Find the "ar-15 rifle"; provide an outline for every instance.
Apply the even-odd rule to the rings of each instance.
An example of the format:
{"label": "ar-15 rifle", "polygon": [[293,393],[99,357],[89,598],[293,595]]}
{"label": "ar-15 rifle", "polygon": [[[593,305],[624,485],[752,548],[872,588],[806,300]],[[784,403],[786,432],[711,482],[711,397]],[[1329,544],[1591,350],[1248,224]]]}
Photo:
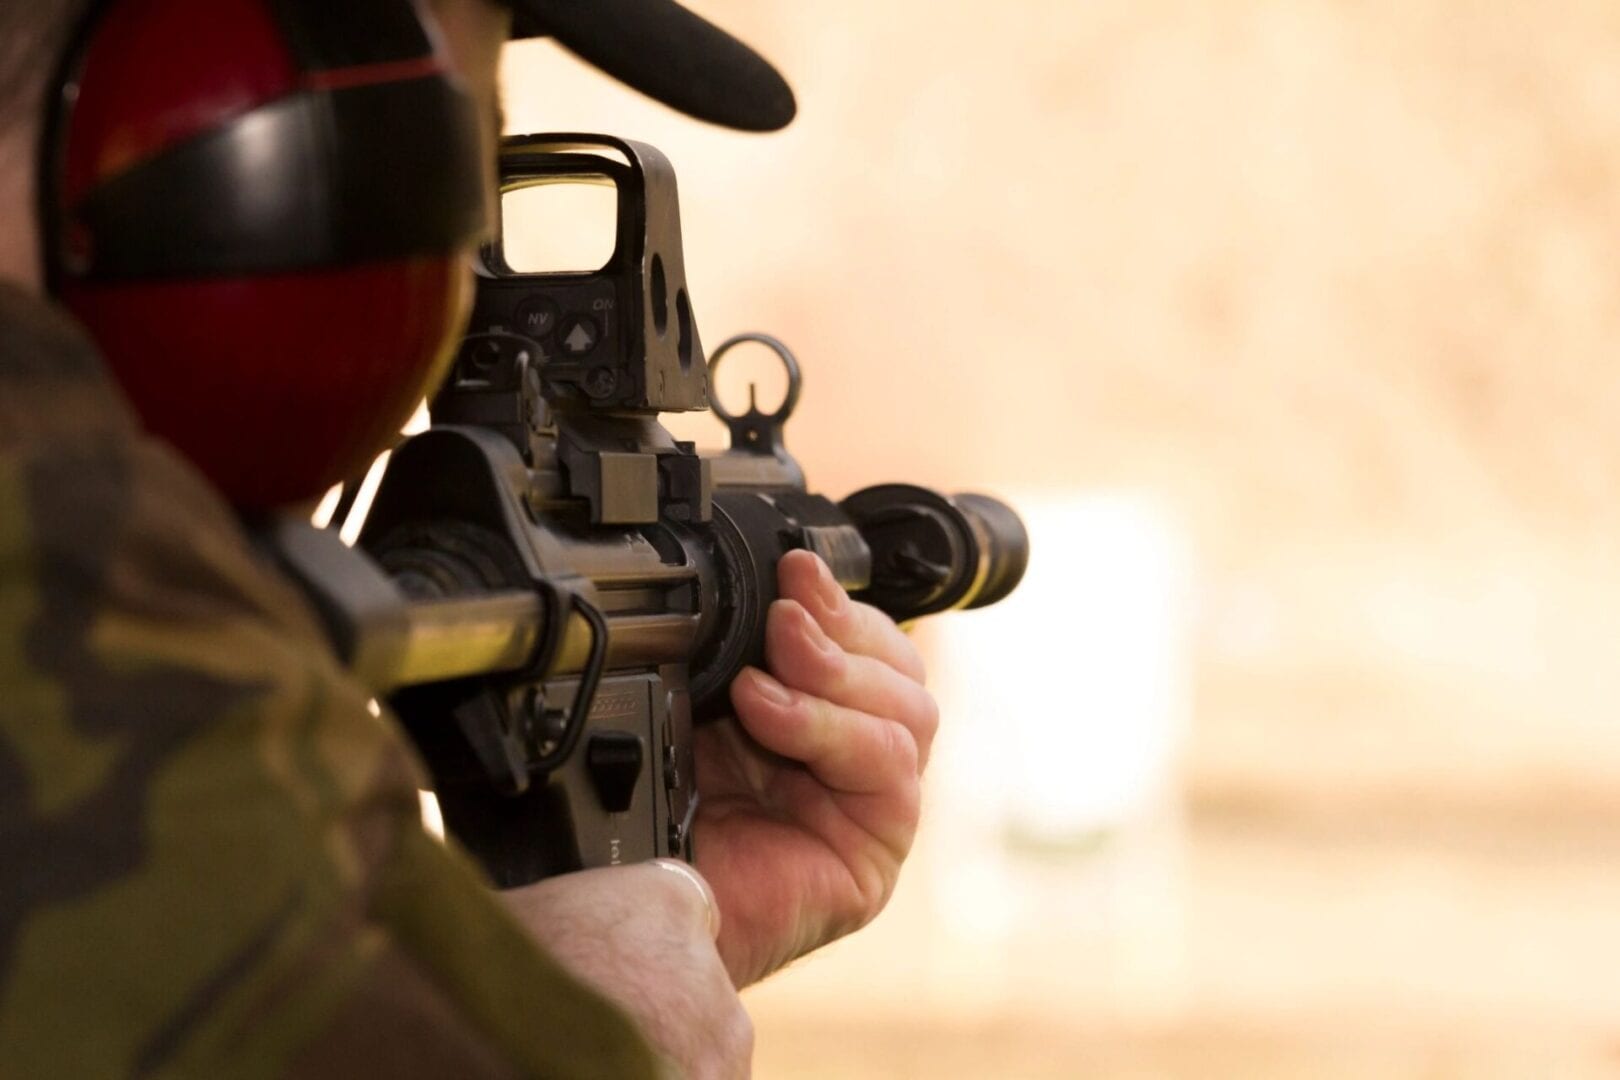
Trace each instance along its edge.
{"label": "ar-15 rifle", "polygon": [[[782,437],[802,383],[794,356],[776,340],[753,334],[725,342],[706,365],[686,286],[674,173],[665,157],[650,146],[601,136],[558,135],[508,138],[501,154],[501,192],[554,183],[609,183],[617,190],[616,244],[608,264],[594,273],[528,274],[511,269],[499,238],[482,251],[475,314],[452,371],[430,406],[432,427],[393,452],[357,544],[375,563],[343,548],[331,533],[284,526],[278,550],[320,605],[340,652],[360,676],[385,693],[429,764],[447,828],[507,887],[579,868],[690,854],[695,805],[692,725],[725,710],[728,685],[745,665],[761,663],[766,612],[776,595],[776,563],[795,547],[816,551],[853,595],[900,620],[998,602],[1017,586],[1027,561],[1027,537],[1019,518],[1000,501],[897,484],[866,488],[837,504],[810,492]],[[657,422],[658,412],[708,408],[711,369],[744,340],[768,344],[788,368],[788,396],[776,413],[714,411],[731,427],[732,447],[720,456],[701,456]]]}

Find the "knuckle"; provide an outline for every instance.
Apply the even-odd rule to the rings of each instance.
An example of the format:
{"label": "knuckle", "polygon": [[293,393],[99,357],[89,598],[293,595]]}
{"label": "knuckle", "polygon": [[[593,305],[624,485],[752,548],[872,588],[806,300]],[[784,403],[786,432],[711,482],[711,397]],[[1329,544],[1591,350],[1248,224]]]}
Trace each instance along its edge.
{"label": "knuckle", "polygon": [[853,602],[850,606],[870,635],[879,638],[895,636],[904,636],[897,623],[884,611],[872,605],[862,602]]}
{"label": "knuckle", "polygon": [[940,701],[925,689],[922,696],[922,728],[932,735],[940,729]]}
{"label": "knuckle", "polygon": [[883,713],[887,718],[895,720],[920,738],[931,738],[940,723],[939,707],[933,696],[923,687],[909,680],[904,680],[897,676],[891,676],[887,681],[886,692],[883,704]]}
{"label": "knuckle", "polygon": [[885,724],[886,756],[890,758],[901,775],[911,777],[918,771],[920,755],[916,739],[904,726],[897,723]]}
{"label": "knuckle", "polygon": [[917,706],[918,715],[915,730],[921,736],[930,738],[937,733],[941,720],[941,714],[938,702],[934,695],[923,689],[919,695]]}
{"label": "knuckle", "polygon": [[928,670],[920,650],[908,637],[904,643],[904,651],[906,672],[918,685],[926,687],[928,680]]}
{"label": "knuckle", "polygon": [[795,693],[794,711],[802,717],[807,738],[816,753],[826,753],[835,739],[834,719],[830,703],[809,694]]}
{"label": "knuckle", "polygon": [[648,873],[648,885],[657,892],[657,897],[661,910],[668,912],[676,920],[675,925],[680,926],[697,922],[700,913],[706,916],[706,911],[701,911],[702,903],[701,894],[687,882],[683,882],[680,876],[660,869],[658,873]]}
{"label": "knuckle", "polygon": [[901,851],[902,857],[909,849],[910,841],[921,818],[922,804],[922,785],[914,778],[905,785],[901,795],[902,816],[905,826],[905,841]]}
{"label": "knuckle", "polygon": [[874,635],[886,634],[895,625],[889,617],[876,607],[861,601],[852,600],[845,607],[845,617],[857,623]]}
{"label": "knuckle", "polygon": [[846,912],[842,921],[841,934],[852,933],[870,923],[886,906],[897,883],[900,870],[900,856],[889,844],[880,840],[881,848],[870,853],[856,881],[858,899],[854,906]]}
{"label": "knuckle", "polygon": [[806,625],[795,632],[789,652],[794,661],[796,669],[801,672],[817,686],[831,687],[839,685],[849,677],[850,656],[819,632]]}
{"label": "knuckle", "polygon": [[851,678],[850,656],[839,649],[827,649],[815,647],[815,663],[819,667],[823,677],[830,685],[841,685]]}
{"label": "knuckle", "polygon": [[913,777],[889,793],[886,819],[881,829],[874,833],[886,857],[883,868],[890,890],[898,878],[902,864],[909,853],[916,836],[922,808],[922,786],[918,777]]}
{"label": "knuckle", "polygon": [[926,666],[920,651],[911,637],[886,614],[877,608],[862,603],[849,605],[853,609],[858,608],[863,640],[874,655],[887,658],[891,666],[913,681],[925,684],[927,677]]}
{"label": "knuckle", "polygon": [[793,599],[783,597],[773,601],[767,612],[767,633],[784,634],[792,630],[795,612],[800,606]]}

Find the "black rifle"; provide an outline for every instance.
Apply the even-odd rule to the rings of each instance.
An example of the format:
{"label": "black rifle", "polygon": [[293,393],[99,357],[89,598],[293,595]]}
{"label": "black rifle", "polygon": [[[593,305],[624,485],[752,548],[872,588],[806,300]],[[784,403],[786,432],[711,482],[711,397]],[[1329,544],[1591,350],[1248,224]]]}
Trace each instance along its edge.
{"label": "black rifle", "polygon": [[[1027,564],[1028,538],[1016,514],[994,499],[893,484],[864,489],[837,504],[811,492],[782,439],[802,382],[794,356],[776,340],[752,334],[726,342],[706,365],[686,287],[674,171],[653,147],[601,136],[555,135],[506,139],[500,165],[502,194],[544,183],[610,183],[617,191],[616,244],[606,267],[592,273],[522,274],[508,266],[500,240],[483,249],[473,321],[448,379],[430,405],[432,427],[393,452],[357,544],[374,564],[318,531],[283,525],[277,549],[320,605],[342,656],[389,699],[429,764],[446,825],[504,887],[580,868],[690,854],[694,793],[692,726],[725,710],[728,685],[744,666],[762,662],[765,613],[776,596],[776,564],[789,549],[809,548],[856,597],[900,620],[995,603],[1015,588]],[[742,340],[771,346],[788,369],[788,396],[776,414],[717,412],[731,429],[731,450],[709,458],[673,438],[657,419],[659,412],[708,408],[711,369]]]}

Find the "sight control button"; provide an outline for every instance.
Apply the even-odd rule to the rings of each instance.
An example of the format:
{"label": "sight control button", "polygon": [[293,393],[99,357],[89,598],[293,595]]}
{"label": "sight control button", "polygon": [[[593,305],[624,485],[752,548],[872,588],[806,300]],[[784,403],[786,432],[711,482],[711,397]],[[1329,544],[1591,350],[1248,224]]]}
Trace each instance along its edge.
{"label": "sight control button", "polygon": [[600,332],[594,321],[586,316],[573,316],[564,320],[559,335],[562,349],[571,356],[584,356],[593,351],[600,339]]}
{"label": "sight control button", "polygon": [[518,333],[533,338],[539,338],[549,334],[556,328],[559,316],[559,309],[553,301],[545,297],[532,297],[521,302],[516,309],[515,328]]}

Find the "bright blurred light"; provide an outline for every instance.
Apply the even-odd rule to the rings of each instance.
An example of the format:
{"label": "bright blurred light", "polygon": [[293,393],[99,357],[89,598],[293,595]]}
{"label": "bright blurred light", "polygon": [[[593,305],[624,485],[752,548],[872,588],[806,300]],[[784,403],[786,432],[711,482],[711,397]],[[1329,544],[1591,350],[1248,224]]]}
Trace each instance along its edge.
{"label": "bright blurred light", "polygon": [[351,510],[341,527],[340,536],[344,543],[353,546],[364,526],[367,514],[379,488],[392,452],[385,452],[377,458],[367,473]]}
{"label": "bright blurred light", "polygon": [[508,266],[520,273],[569,273],[596,272],[607,264],[615,250],[619,192],[613,182],[602,177],[523,187],[504,193],[501,207],[503,251]]}
{"label": "bright blurred light", "polygon": [[935,637],[949,722],[971,731],[956,760],[945,765],[943,782],[964,787],[979,808],[993,807],[1002,836],[1042,846],[1086,844],[1152,811],[1169,794],[1188,722],[1190,695],[1190,554],[1184,531],[1158,500],[1140,493],[1091,493],[1013,499],[1031,533],[1031,562],[1023,584],[1008,600],[987,610],[941,619]]}
{"label": "bright blurred light", "polygon": [[333,485],[323,497],[311,517],[312,523],[319,528],[326,528],[330,523],[333,515],[341,499],[342,491],[342,485]]}
{"label": "bright blurred light", "polygon": [[427,400],[425,398],[418,406],[411,418],[402,429],[402,434],[409,436],[426,431],[431,425],[430,417]]}
{"label": "bright blurred light", "polygon": [[425,830],[441,841],[445,841],[446,833],[441,808],[435,794],[430,791],[419,791],[419,796],[422,820]]}
{"label": "bright blurred light", "polygon": [[[344,542],[352,546],[356,541],[382,478],[391,452],[384,452],[368,469],[357,497],[344,522],[340,534]],[[319,528],[329,527],[341,501],[344,485],[338,484],[329,489],[322,498],[311,516],[312,523]],[[427,400],[423,399],[401,430],[401,436],[410,437],[428,430],[431,423]]]}

